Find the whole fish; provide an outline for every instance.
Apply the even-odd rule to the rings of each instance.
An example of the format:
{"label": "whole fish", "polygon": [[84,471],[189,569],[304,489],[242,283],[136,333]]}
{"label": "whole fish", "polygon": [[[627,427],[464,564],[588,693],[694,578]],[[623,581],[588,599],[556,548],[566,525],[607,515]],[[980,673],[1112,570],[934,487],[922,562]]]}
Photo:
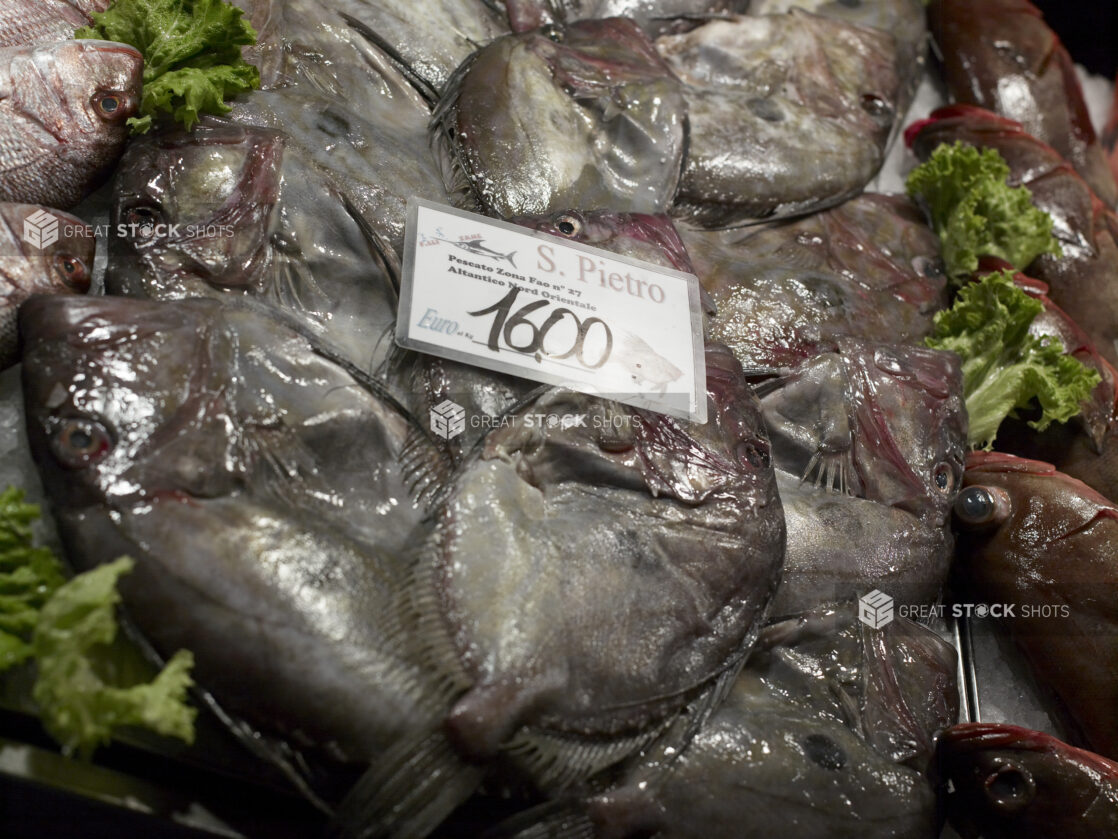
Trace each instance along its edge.
{"label": "whole fish", "polygon": [[1088,185],[1054,149],[1029,135],[1020,124],[975,107],[958,105],[936,110],[929,119],[915,124],[906,130],[906,140],[920,158],[925,160],[938,145],[959,140],[983,148],[995,148],[1006,160],[1010,169],[1009,183],[1014,186],[1023,185],[1029,187],[1035,205],[1053,217],[1053,234],[1062,248],[1062,256],[1042,255],[1024,270],[1029,276],[1047,283],[1051,299],[1085,331],[1101,354],[1110,363],[1118,367],[1118,217],[1092,191]]}
{"label": "whole fish", "polygon": [[0,49],[16,46],[44,44],[71,39],[78,28],[92,25],[92,14],[103,12],[112,4],[112,0],[35,0],[31,3],[24,0],[0,0],[0,19],[5,22],[0,34]]}
{"label": "whole fish", "polygon": [[201,299],[164,303],[116,297],[50,298],[28,300],[19,316],[26,344],[23,372],[30,444],[71,562],[83,570],[127,553],[137,561],[135,571],[120,586],[129,614],[155,649],[166,655],[183,646],[195,652],[195,678],[226,712],[263,733],[247,740],[301,778],[299,753],[313,763],[357,773],[416,727],[433,724],[423,675],[403,653],[395,611],[408,575],[401,554],[425,533],[427,483],[435,481],[442,461],[411,420],[350,368],[319,352],[311,341],[258,307],[232,306]]}
{"label": "whole fish", "polygon": [[122,153],[128,134],[127,119],[135,115],[140,101],[142,58],[136,49],[122,44],[90,40],[61,42],[37,47],[17,47],[0,50],[0,201],[41,204],[66,209],[77,203],[102,182]]}
{"label": "whole fish", "polygon": [[969,455],[963,489],[954,505],[959,541],[956,565],[966,592],[982,602],[1015,605],[1015,611],[1000,622],[1021,649],[1038,681],[1053,691],[1092,749],[1104,755],[1118,755],[1118,720],[1112,712],[1118,699],[1118,577],[1118,507],[1087,486],[1048,464],[998,453],[974,452]]}
{"label": "whole fish", "polygon": [[803,219],[758,229],[703,231],[681,225],[680,232],[699,278],[718,314],[710,323],[711,337],[731,347],[746,369],[788,370],[821,353],[835,350],[839,336],[845,335],[886,342],[919,342],[932,331],[932,314],[947,305],[946,279],[939,255],[939,242],[914,204],[901,197],[868,194]]}
{"label": "whole fish", "polygon": [[[0,369],[5,369],[19,360],[17,316],[18,308],[28,297],[43,294],[84,294],[90,289],[95,251],[94,230],[78,218],[41,206],[0,203]],[[35,231],[39,238],[29,242],[29,231]],[[53,235],[58,237],[55,241],[45,244]]]}
{"label": "whole fish", "polygon": [[937,769],[941,781],[949,786],[945,799],[950,824],[964,837],[982,836],[988,839],[1045,839],[1056,836],[1068,839],[1090,839],[1118,835],[1118,764],[1098,755],[1071,746],[1047,734],[1011,725],[986,723],[971,723],[954,726],[941,734],[937,746]]}
{"label": "whole fish", "polygon": [[[445,680],[446,721],[430,737],[444,741],[438,763],[406,754],[364,785],[372,800],[365,805],[388,835],[418,835],[411,824],[448,804],[441,788],[474,764],[498,759],[545,791],[566,788],[625,758],[661,732],[688,704],[712,705],[753,641],[779,575],[784,546],[784,524],[758,404],[726,348],[707,348],[708,424],[692,425],[562,389],[548,389],[506,417],[458,469],[417,567],[414,601],[428,662]],[[559,423],[527,421],[537,414],[568,419]]]}
{"label": "whole fish", "polygon": [[122,161],[114,185],[112,220],[117,235],[110,240],[110,263],[105,285],[110,293],[163,300],[202,296],[227,299],[248,296],[297,316],[307,328],[367,373],[377,370],[391,351],[397,301],[397,266],[392,248],[364,225],[361,218],[299,148],[289,148],[286,136],[270,130],[232,125],[197,126],[193,132],[153,134],[132,143]]}
{"label": "whole fish", "polygon": [[[432,137],[441,150],[447,190],[497,216],[539,215],[577,208],[658,214],[667,211],[678,186],[685,144],[686,105],[678,82],[637,24],[622,18],[574,22],[501,38],[480,50],[462,65],[448,84],[432,121]],[[521,117],[530,102],[531,119]]]}
{"label": "whole fish", "polygon": [[934,732],[956,721],[955,651],[932,632],[901,618],[876,631],[858,623],[851,603],[818,610],[766,628],[755,651],[721,707],[703,723],[695,738],[678,756],[658,755],[634,762],[611,788],[557,809],[554,804],[518,816],[497,836],[530,839],[555,836],[606,839],[652,835],[666,839],[705,839],[728,836],[757,839],[794,828],[796,836],[808,839],[932,837],[936,836],[935,797],[920,769],[930,760]]}
{"label": "whole fish", "polygon": [[1022,124],[1026,132],[1052,147],[1075,168],[1110,209],[1118,202],[1118,189],[1092,125],[1072,59],[1056,35],[1044,21],[1039,9],[1027,0],[932,0],[929,6],[929,27],[939,53],[948,90],[952,100],[988,109]]}
{"label": "whole fish", "polygon": [[748,12],[753,15],[779,14],[798,8],[825,17],[835,18],[852,24],[879,29],[892,34],[896,45],[896,70],[901,82],[901,90],[898,96],[896,122],[898,126],[912,101],[918,86],[926,71],[927,37],[926,12],[923,0],[755,0],[749,6]]}
{"label": "whole fish", "polygon": [[687,158],[673,213],[708,227],[728,227],[761,220],[803,214],[834,205],[859,193],[881,166],[896,113],[899,82],[894,65],[896,54],[892,36],[885,33],[794,10],[790,14],[713,19],[683,34],[661,36],[655,46],[682,83],[689,125]]}

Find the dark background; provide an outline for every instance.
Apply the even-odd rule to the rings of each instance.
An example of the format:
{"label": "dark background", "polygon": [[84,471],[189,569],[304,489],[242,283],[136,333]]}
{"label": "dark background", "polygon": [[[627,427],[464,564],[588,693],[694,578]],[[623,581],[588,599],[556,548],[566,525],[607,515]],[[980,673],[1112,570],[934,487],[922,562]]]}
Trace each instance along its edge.
{"label": "dark background", "polygon": [[1114,78],[1118,70],[1118,0],[1039,0],[1032,0],[1043,13],[1047,22],[1060,36],[1074,60],[1085,66],[1094,73]]}

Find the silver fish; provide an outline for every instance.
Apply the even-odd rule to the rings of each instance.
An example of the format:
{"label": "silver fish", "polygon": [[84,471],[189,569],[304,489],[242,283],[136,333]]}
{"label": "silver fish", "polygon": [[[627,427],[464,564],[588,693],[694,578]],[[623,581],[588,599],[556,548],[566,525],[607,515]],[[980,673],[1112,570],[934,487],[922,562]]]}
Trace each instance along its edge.
{"label": "silver fish", "polygon": [[[645,35],[629,20],[613,18],[580,22],[501,38],[479,51],[462,65],[448,84],[432,122],[432,134],[442,151],[447,189],[497,216],[553,213],[573,207],[636,213],[662,213],[668,208],[678,184],[683,155],[686,110],[679,84]],[[532,118],[521,118],[527,105]]]}
{"label": "silver fish", "polygon": [[920,343],[931,331],[933,313],[947,306],[946,280],[939,255],[939,242],[915,204],[902,197],[865,194],[828,210],[795,221],[741,230],[705,231],[681,224],[680,231],[698,276],[719,314],[710,322],[711,338],[731,346],[746,369],[791,369],[820,353],[835,350],[839,336],[854,336],[874,341]]}
{"label": "silver fish", "polygon": [[288,148],[286,136],[270,130],[232,125],[198,126],[193,132],[152,135],[133,142],[120,165],[114,186],[113,229],[124,233],[110,239],[110,263],[105,285],[110,293],[164,300],[200,296],[228,299],[247,296],[299,317],[304,326],[365,372],[377,370],[391,351],[397,301],[397,266],[392,248],[364,225],[362,219],[299,148]]}
{"label": "silver fish", "polygon": [[402,253],[407,199],[416,196],[449,204],[436,158],[428,149],[427,133],[431,106],[416,90],[409,77],[379,47],[369,42],[337,8],[319,0],[263,0],[253,5],[253,20],[261,29],[260,43],[256,50],[265,89],[238,96],[229,118],[240,124],[269,128],[287,135],[286,146],[296,147],[319,167],[335,193],[343,196],[371,229]]}
{"label": "silver fish", "polygon": [[16,46],[44,44],[71,39],[77,29],[93,24],[91,14],[103,12],[112,4],[112,0],[29,0],[0,0],[0,20],[5,21],[0,33],[0,49]]}
{"label": "silver fish", "polygon": [[424,709],[425,677],[402,653],[395,613],[408,573],[401,554],[424,533],[426,480],[435,480],[441,460],[410,419],[369,384],[261,308],[199,299],[167,303],[113,297],[32,299],[20,311],[26,343],[23,371],[30,443],[71,562],[85,569],[127,552],[137,567],[121,589],[130,615],[156,650],[166,654],[184,646],[195,652],[197,681],[227,713],[264,733],[248,740],[301,779],[298,763],[266,745],[278,739],[313,762],[359,772],[393,744],[436,719]]}
{"label": "silver fish", "polygon": [[962,369],[955,354],[915,347],[841,339],[839,353],[820,355],[789,376],[766,384],[763,407],[772,438],[775,464],[804,480],[908,511],[934,527],[945,526],[963,477],[967,422],[961,394]]}
{"label": "silver fish", "polygon": [[[458,470],[416,571],[415,609],[428,664],[445,679],[446,720],[430,737],[445,741],[440,762],[418,762],[409,753],[368,782],[369,806],[385,835],[415,836],[414,821],[449,803],[441,792],[447,780],[498,758],[544,789],[557,790],[583,780],[642,747],[691,702],[709,707],[752,642],[779,573],[784,543],[783,520],[757,404],[730,352],[711,346],[707,352],[707,382],[711,421],[699,427],[560,389],[551,389],[510,413]],[[535,416],[559,417],[558,422],[536,421]]]}
{"label": "silver fish", "polygon": [[42,294],[85,294],[90,288],[95,252],[94,230],[82,221],[68,214],[40,206],[0,203],[0,369],[5,369],[18,361],[18,338],[17,315],[19,305],[30,296]]}
{"label": "silver fish", "polygon": [[688,155],[673,213],[708,227],[729,227],[760,220],[802,214],[837,204],[857,194],[881,167],[896,112],[899,83],[894,66],[895,50],[891,35],[794,10],[790,14],[712,20],[684,34],[658,37],[656,47],[683,84],[689,123]]}
{"label": "silver fish", "polygon": [[142,58],[138,51],[127,45],[93,41],[65,41],[38,47],[20,47],[0,50],[0,201],[43,204],[66,209],[74,205],[101,183],[121,154],[129,131],[125,121],[136,113],[140,101]]}
{"label": "silver fish", "polygon": [[678,754],[655,750],[620,772],[620,780],[606,790],[562,806],[544,805],[536,825],[529,810],[496,835],[521,839],[655,836],[664,839],[706,839],[731,836],[753,839],[782,834],[791,824],[803,839],[932,839],[936,834],[935,794],[923,771],[931,756],[934,733],[955,721],[958,709],[954,650],[932,632],[901,618],[877,631],[858,623],[852,603],[826,607],[766,628],[744,671],[738,676],[724,704],[705,721],[690,744]]}
{"label": "silver fish", "polygon": [[356,25],[368,38],[400,64],[436,95],[443,90],[453,72],[472,52],[508,32],[507,22],[494,10],[496,5],[480,0],[428,0],[421,6],[402,0],[325,0],[328,4]]}
{"label": "silver fish", "polygon": [[897,106],[898,124],[910,105],[926,69],[928,33],[925,4],[920,0],[753,0],[749,7],[749,15],[780,14],[798,8],[815,14],[885,31],[893,36],[896,46],[896,66],[901,85]]}

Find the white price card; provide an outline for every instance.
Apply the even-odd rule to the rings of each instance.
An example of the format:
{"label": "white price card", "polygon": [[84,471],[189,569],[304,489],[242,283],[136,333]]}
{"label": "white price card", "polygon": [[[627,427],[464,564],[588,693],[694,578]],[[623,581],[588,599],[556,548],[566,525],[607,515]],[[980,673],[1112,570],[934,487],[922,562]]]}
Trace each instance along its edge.
{"label": "white price card", "polygon": [[706,423],[706,381],[699,285],[694,276],[468,212],[413,198],[409,203],[404,262],[396,340],[402,347],[549,384],[553,384],[700,423]]}

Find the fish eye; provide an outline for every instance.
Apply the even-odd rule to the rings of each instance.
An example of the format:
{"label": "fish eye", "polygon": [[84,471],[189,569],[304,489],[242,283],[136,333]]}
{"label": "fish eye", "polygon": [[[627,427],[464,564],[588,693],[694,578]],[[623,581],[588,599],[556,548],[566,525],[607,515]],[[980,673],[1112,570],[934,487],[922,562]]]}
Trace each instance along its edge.
{"label": "fish eye", "polygon": [[100,91],[93,96],[92,105],[101,117],[111,120],[117,120],[127,116],[130,111],[128,98],[123,92],[111,91]]}
{"label": "fish eye", "polygon": [[759,469],[767,469],[771,463],[771,457],[768,445],[762,441],[751,440],[738,442],[736,453],[741,462]]}
{"label": "fish eye", "polygon": [[563,32],[561,28],[553,24],[544,27],[540,30],[541,34],[548,39],[559,44],[563,41]]}
{"label": "fish eye", "polygon": [[945,462],[941,462],[933,469],[933,481],[936,489],[946,495],[949,494],[954,490],[956,482],[955,472],[950,463]]}
{"label": "fish eye", "polygon": [[867,93],[862,95],[860,102],[862,109],[870,116],[875,118],[883,118],[890,117],[892,109],[887,100],[881,96],[875,93]]}
{"label": "fish eye", "polygon": [[988,799],[999,809],[1012,811],[1027,805],[1035,795],[1036,789],[1034,780],[1028,772],[1013,764],[1005,764],[989,775],[984,781],[984,790]]}
{"label": "fish eye", "polygon": [[582,230],[583,225],[581,220],[573,215],[566,214],[559,217],[556,221],[556,228],[562,235],[572,237],[578,235]]}
{"label": "fish eye", "polygon": [[811,734],[803,740],[802,745],[805,755],[815,763],[825,769],[834,770],[842,769],[847,764],[847,757],[841,746],[827,736],[820,734]]}
{"label": "fish eye", "polygon": [[82,260],[69,254],[61,253],[54,256],[54,267],[57,274],[67,288],[79,293],[86,293],[89,289],[91,280],[88,268]]}
{"label": "fish eye", "polygon": [[1008,516],[1010,506],[1008,497],[1004,490],[997,487],[975,486],[966,487],[959,495],[954,504],[955,516],[966,525],[979,526],[1002,520]]}
{"label": "fish eye", "polygon": [[69,418],[61,421],[51,434],[50,445],[52,452],[61,465],[69,469],[81,469],[98,462],[113,448],[114,442],[107,428],[99,421],[82,418]]}
{"label": "fish eye", "polygon": [[154,204],[139,204],[129,208],[124,212],[123,217],[130,236],[134,238],[139,237],[143,239],[148,239],[154,234],[154,228],[163,221],[164,215],[161,208]]}

